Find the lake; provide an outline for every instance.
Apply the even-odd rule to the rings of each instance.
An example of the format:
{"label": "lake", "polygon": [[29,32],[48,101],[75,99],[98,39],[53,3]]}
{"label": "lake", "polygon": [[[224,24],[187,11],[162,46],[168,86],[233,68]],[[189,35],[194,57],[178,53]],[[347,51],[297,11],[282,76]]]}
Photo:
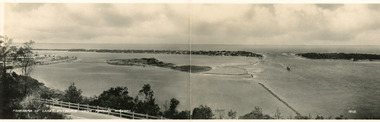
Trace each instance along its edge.
{"label": "lake", "polygon": [[[179,110],[189,110],[203,104],[209,106],[214,110],[223,109],[227,113],[230,109],[237,111],[238,117],[253,110],[255,106],[263,107],[263,112],[273,116],[278,107],[284,117],[295,116],[293,112],[257,83],[263,83],[280,97],[303,115],[322,115],[326,118],[330,116],[335,117],[341,115],[350,118],[380,117],[380,96],[380,76],[379,63],[369,63],[335,60],[310,60],[291,55],[281,55],[281,52],[336,52],[359,53],[380,53],[379,49],[374,46],[277,46],[205,45],[192,45],[192,50],[242,50],[258,52],[265,55],[265,60],[259,60],[253,57],[201,56],[154,54],[128,54],[106,53],[40,51],[39,54],[52,54],[66,56],[75,56],[80,59],[74,62],[40,66],[37,66],[32,74],[33,77],[43,82],[50,87],[62,90],[66,89],[71,82],[75,82],[77,87],[83,90],[83,95],[88,96],[98,95],[103,91],[116,86],[125,86],[129,88],[130,96],[135,96],[144,84],[149,83],[154,91],[159,106],[169,102],[170,98],[177,98],[180,102]],[[162,61],[179,65],[190,64],[194,65],[211,66],[213,71],[192,74],[158,67],[142,67],[114,66],[106,64],[105,60],[117,58],[144,58],[153,57]],[[116,49],[188,49],[187,45],[148,45],[148,47],[132,45],[123,47],[114,45],[105,47]],[[293,67],[290,72],[286,70],[286,66]],[[91,46],[82,46],[82,48],[91,49]],[[349,110],[355,110],[357,113],[348,113]],[[66,46],[62,46],[63,49],[74,47]],[[93,46],[100,49],[101,45]]]}

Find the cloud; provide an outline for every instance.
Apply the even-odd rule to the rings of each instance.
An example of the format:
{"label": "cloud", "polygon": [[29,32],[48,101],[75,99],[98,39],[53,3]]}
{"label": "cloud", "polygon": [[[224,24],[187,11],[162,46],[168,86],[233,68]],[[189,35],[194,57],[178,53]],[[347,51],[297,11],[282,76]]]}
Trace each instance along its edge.
{"label": "cloud", "polygon": [[103,43],[178,43],[185,44],[189,43],[189,28],[191,28],[192,43],[231,44],[287,44],[291,45],[310,44],[337,44],[341,45],[350,44],[361,44],[368,45],[377,44],[377,33],[380,29],[380,9],[378,5],[370,4],[261,4],[150,4],[109,4],[91,3],[87,4],[81,3],[36,4],[22,3],[5,3],[5,33],[19,41],[28,40],[32,39],[38,42],[48,42],[52,43],[56,42]]}
{"label": "cloud", "polygon": [[187,5],[183,4],[175,4],[171,5],[159,4],[33,4],[31,8],[29,4],[23,3],[19,4],[7,3],[5,13],[5,33],[20,41],[33,39],[38,42],[52,42],[69,43],[73,42],[78,43],[90,43],[94,42],[115,43],[187,43],[188,33],[188,18]]}
{"label": "cloud", "polygon": [[[289,44],[293,45],[306,44],[337,44],[341,45],[350,44],[361,44],[370,45],[378,41],[373,38],[368,38],[366,42],[358,41],[359,37],[364,38],[365,33],[379,29],[379,22],[380,24],[378,13],[372,10],[366,4],[350,4],[346,5],[342,4],[316,4],[299,4],[291,5],[293,4],[255,5],[237,5],[231,4],[229,5],[222,5],[238,8],[237,10],[231,8],[233,14],[221,14],[224,16],[216,20],[212,13],[202,12],[198,18],[205,18],[194,22],[194,33],[197,38],[194,41],[194,43],[221,43],[244,44]],[[198,12],[205,10],[209,10],[207,5],[197,5],[201,8]],[[225,7],[217,7],[219,12],[223,13]]]}
{"label": "cloud", "polygon": [[335,10],[340,7],[345,6],[342,4],[316,4],[316,6],[321,8],[331,10]]}

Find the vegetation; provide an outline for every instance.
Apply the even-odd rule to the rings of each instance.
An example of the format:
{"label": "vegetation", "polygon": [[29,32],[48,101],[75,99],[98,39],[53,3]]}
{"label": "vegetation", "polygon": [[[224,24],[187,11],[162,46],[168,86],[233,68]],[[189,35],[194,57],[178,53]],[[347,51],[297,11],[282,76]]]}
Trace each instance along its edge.
{"label": "vegetation", "polygon": [[262,108],[258,107],[254,107],[256,108],[251,112],[240,117],[238,118],[241,119],[274,119],[271,117],[267,114],[263,114],[262,112]]}
{"label": "vegetation", "polygon": [[181,66],[173,66],[171,69],[182,71],[187,72],[195,73],[207,71],[211,70],[212,68],[208,66],[202,66],[188,65],[185,65]]}
{"label": "vegetation", "polygon": [[235,119],[236,117],[237,112],[235,111],[230,110],[228,113],[229,120],[230,119]]}
{"label": "vegetation", "polygon": [[50,90],[43,84],[32,78],[28,76],[22,76],[15,73],[10,74],[8,72],[2,79],[0,85],[3,87],[0,89],[1,95],[0,118],[5,119],[13,119],[17,118],[24,119],[62,119],[66,117],[62,114],[49,112],[42,112],[42,111],[51,109],[48,106],[44,106],[43,102],[34,99],[46,96],[41,93],[50,92]]}
{"label": "vegetation", "polygon": [[106,91],[103,91],[97,98],[91,101],[90,99],[90,105],[92,105],[108,107],[116,109],[129,109],[129,110],[133,109],[134,104],[133,103],[133,98],[128,95],[128,88],[126,87],[119,87],[113,88],[113,87]]}
{"label": "vegetation", "polygon": [[63,96],[63,101],[65,101],[75,103],[79,103],[81,102],[83,97],[82,97],[81,93],[83,92],[81,90],[76,88],[75,83],[71,83],[67,90],[65,90],[65,94]]}
{"label": "vegetation", "polygon": [[135,104],[134,111],[138,113],[141,113],[155,116],[159,115],[163,115],[162,114],[160,111],[160,107],[155,102],[154,93],[151,89],[150,85],[149,84],[145,84],[141,90],[140,89],[139,93],[134,100]]}
{"label": "vegetation", "polygon": [[[5,36],[0,36],[0,59],[2,63],[0,69],[1,73],[0,88],[0,118],[9,119],[19,118],[22,119],[43,119],[41,118],[52,119],[65,118],[65,116],[57,113],[45,112],[41,112],[44,110],[49,110],[50,108],[43,105],[43,102],[34,99],[36,98],[47,97],[51,97],[54,95],[48,95],[51,91],[43,84],[28,76],[32,70],[31,66],[33,65],[33,58],[29,57],[34,55],[33,54],[31,46],[33,43],[33,41],[26,42],[23,46],[18,48],[12,45],[11,47],[12,39]],[[22,68],[22,75],[19,75],[13,72],[10,72],[13,67],[8,64],[15,64]]]}
{"label": "vegetation", "polygon": [[191,115],[190,111],[186,110],[179,112],[175,118],[172,119],[190,119]]}
{"label": "vegetation", "polygon": [[16,66],[21,68],[22,74],[23,75],[30,76],[28,75],[32,72],[35,61],[33,57],[34,53],[32,51],[32,47],[31,47],[34,43],[34,41],[30,40],[29,42],[25,42],[22,47],[18,48],[18,49],[15,56],[13,57],[16,62],[15,61]]}
{"label": "vegetation", "polygon": [[174,98],[173,97],[170,101],[170,103],[169,110],[168,108],[165,112],[164,110],[164,115],[166,118],[170,118],[172,119],[176,118],[177,114],[178,116],[178,111],[176,109],[180,102],[176,99]]}
{"label": "vegetation", "polygon": [[132,59],[113,59],[105,61],[109,64],[113,65],[117,65],[136,66],[155,66],[159,67],[168,68],[175,70],[186,72],[196,73],[199,72],[207,71],[211,70],[211,67],[207,66],[197,66],[191,65],[175,66],[174,64],[170,63],[166,63],[158,60],[154,58],[143,58],[139,59],[136,58]]}
{"label": "vegetation", "polygon": [[212,112],[211,108],[205,105],[205,106],[203,105],[198,106],[200,107],[194,108],[192,115],[192,119],[212,119],[212,118],[214,114]]}
{"label": "vegetation", "polygon": [[362,60],[367,60],[371,61],[374,60],[378,60],[380,59],[380,55],[372,54],[357,54],[349,53],[351,54],[341,53],[298,53],[300,54],[296,54],[296,55],[311,59],[334,59],[351,60],[355,61]]}

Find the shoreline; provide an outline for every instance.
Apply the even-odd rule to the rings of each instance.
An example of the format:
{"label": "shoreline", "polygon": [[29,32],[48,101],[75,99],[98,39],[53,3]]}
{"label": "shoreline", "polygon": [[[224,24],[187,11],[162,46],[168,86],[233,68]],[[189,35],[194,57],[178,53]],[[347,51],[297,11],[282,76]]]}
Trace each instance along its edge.
{"label": "shoreline", "polygon": [[172,63],[166,63],[158,60],[154,58],[144,58],[136,59],[138,58],[135,58],[131,59],[114,59],[106,60],[106,63],[110,65],[125,66],[140,66],[144,67],[149,66],[154,66],[164,68],[168,68],[170,69],[184,72],[195,73],[203,72],[212,70],[212,68],[208,66],[204,66],[188,65],[184,65],[178,66]]}
{"label": "shoreline", "polygon": [[236,56],[255,57],[260,59],[264,58],[262,54],[255,53],[248,51],[229,51],[223,50],[211,51],[195,50],[197,51],[191,50],[192,51],[188,50],[141,50],[113,49],[35,49],[33,50],[40,51],[58,51],[77,52],[86,52],[105,53],[119,53],[146,54],[168,54],[187,55],[198,55],[217,56]]}

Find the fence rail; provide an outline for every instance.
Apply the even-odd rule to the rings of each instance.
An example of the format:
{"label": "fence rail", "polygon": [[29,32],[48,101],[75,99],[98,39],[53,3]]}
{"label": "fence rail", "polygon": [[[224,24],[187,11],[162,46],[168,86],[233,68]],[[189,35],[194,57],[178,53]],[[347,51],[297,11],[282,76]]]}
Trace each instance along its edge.
{"label": "fence rail", "polygon": [[166,119],[162,117],[160,117],[147,115],[147,114],[136,113],[128,110],[116,109],[109,108],[97,106],[92,106],[87,104],[73,103],[55,100],[41,99],[37,99],[39,100],[46,103],[46,104],[54,106],[63,107],[71,109],[74,109],[83,111],[94,112],[98,113],[111,115],[116,116],[123,118],[132,119]]}

